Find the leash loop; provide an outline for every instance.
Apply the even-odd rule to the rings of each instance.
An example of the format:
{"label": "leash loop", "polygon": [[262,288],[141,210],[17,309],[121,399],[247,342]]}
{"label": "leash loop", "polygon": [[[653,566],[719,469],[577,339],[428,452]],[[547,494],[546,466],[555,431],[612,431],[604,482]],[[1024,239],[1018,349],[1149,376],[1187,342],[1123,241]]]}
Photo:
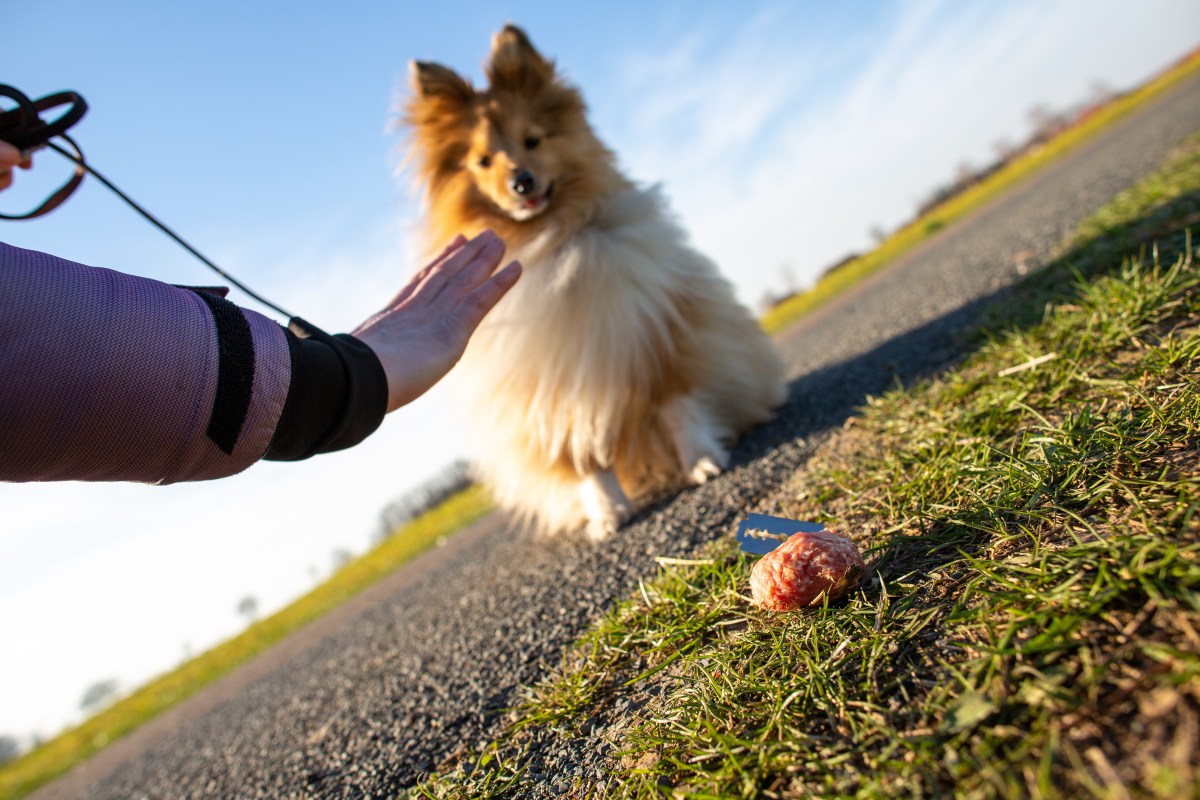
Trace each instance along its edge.
{"label": "leash loop", "polygon": [[[48,147],[75,164],[75,175],[39,206],[26,214],[14,215],[0,213],[0,219],[9,220],[33,219],[53,211],[78,188],[86,174],[92,175],[138,213],[211,269],[261,304],[289,318],[295,316],[258,294],[223,270],[119,189],[86,161],[78,144],[65,133],[87,112],[87,104],[78,93],[71,91],[59,92],[34,101],[12,86],[0,83],[0,95],[16,101],[16,108],[0,113],[0,139],[13,145],[26,155],[43,147]],[[66,105],[71,106],[52,122],[44,122],[37,113]],[[59,138],[70,146],[70,151],[49,139]]]}
{"label": "leash loop", "polygon": [[[23,214],[0,214],[0,219],[13,220],[35,219],[55,209],[79,187],[86,173],[82,154],[77,144],[65,132],[80,120],[87,111],[87,104],[79,94],[71,91],[59,92],[34,101],[12,86],[0,83],[0,95],[16,101],[16,107],[0,114],[0,139],[13,145],[25,155],[48,145],[51,138],[58,137],[66,141],[74,152],[75,171],[72,177],[35,209]],[[70,106],[58,118],[50,122],[43,121],[38,113],[62,106]]]}
{"label": "leash loop", "polygon": [[[26,154],[46,144],[49,139],[63,134],[83,117],[87,110],[86,101],[78,93],[71,91],[59,92],[34,101],[14,87],[0,83],[0,96],[8,97],[18,103],[16,108],[0,114],[0,138],[10,143]],[[38,113],[69,105],[68,109],[52,122],[44,122]]]}

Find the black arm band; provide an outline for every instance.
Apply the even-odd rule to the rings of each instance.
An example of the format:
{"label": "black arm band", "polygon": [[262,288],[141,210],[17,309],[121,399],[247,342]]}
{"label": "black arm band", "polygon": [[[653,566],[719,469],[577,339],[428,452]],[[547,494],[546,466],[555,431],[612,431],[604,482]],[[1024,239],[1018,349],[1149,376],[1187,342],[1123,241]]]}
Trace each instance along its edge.
{"label": "black arm band", "polygon": [[331,336],[299,318],[293,318],[285,331],[291,359],[291,379],[284,407],[271,443],[264,457],[268,460],[285,461],[302,460],[314,455],[349,448],[362,441],[379,427],[387,410],[388,390],[386,374],[374,352],[360,340],[345,334]]}

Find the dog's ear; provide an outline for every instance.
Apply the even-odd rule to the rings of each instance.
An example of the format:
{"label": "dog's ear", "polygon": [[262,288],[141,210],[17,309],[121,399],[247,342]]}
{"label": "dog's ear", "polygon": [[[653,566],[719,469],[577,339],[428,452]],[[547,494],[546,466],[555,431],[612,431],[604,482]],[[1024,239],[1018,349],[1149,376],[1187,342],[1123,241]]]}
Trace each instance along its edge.
{"label": "dog's ear", "polygon": [[525,33],[515,25],[509,24],[494,36],[491,54],[486,69],[491,87],[532,93],[539,90],[554,77],[554,65],[538,53]]}
{"label": "dog's ear", "polygon": [[458,171],[468,150],[467,134],[470,128],[476,94],[470,83],[450,69],[435,63],[414,61],[409,69],[413,92],[404,108],[403,121],[413,132],[412,155],[421,181],[433,187]]}
{"label": "dog's ear", "polygon": [[412,86],[421,100],[440,101],[453,106],[468,106],[474,98],[474,90],[469,82],[450,69],[439,64],[429,62],[413,61],[410,69]]}

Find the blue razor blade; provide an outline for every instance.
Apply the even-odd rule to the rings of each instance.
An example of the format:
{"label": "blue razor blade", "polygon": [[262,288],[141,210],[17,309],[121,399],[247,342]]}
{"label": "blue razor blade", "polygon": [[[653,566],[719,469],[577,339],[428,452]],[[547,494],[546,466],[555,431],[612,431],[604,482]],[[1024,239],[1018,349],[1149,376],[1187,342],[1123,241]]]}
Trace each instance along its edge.
{"label": "blue razor blade", "polygon": [[742,551],[763,556],[772,551],[793,534],[800,532],[814,533],[824,530],[824,526],[819,523],[805,522],[759,514],[750,514],[739,526],[736,537]]}

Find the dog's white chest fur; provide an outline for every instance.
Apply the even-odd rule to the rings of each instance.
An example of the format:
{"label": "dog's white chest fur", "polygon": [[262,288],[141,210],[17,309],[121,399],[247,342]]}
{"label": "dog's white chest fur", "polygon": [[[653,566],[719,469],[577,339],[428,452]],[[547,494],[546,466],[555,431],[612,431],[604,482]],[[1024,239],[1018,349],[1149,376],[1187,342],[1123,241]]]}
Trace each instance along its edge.
{"label": "dog's white chest fur", "polygon": [[501,503],[550,529],[569,527],[587,517],[594,532],[611,530],[629,512],[630,500],[652,487],[706,479],[725,464],[730,441],[749,425],[764,420],[783,399],[781,369],[773,348],[712,264],[687,245],[682,230],[668,217],[656,189],[635,189],[610,197],[588,226],[554,249],[536,243],[510,254],[524,263],[524,277],[478,329],[456,373],[463,399],[470,406],[479,467]]}

